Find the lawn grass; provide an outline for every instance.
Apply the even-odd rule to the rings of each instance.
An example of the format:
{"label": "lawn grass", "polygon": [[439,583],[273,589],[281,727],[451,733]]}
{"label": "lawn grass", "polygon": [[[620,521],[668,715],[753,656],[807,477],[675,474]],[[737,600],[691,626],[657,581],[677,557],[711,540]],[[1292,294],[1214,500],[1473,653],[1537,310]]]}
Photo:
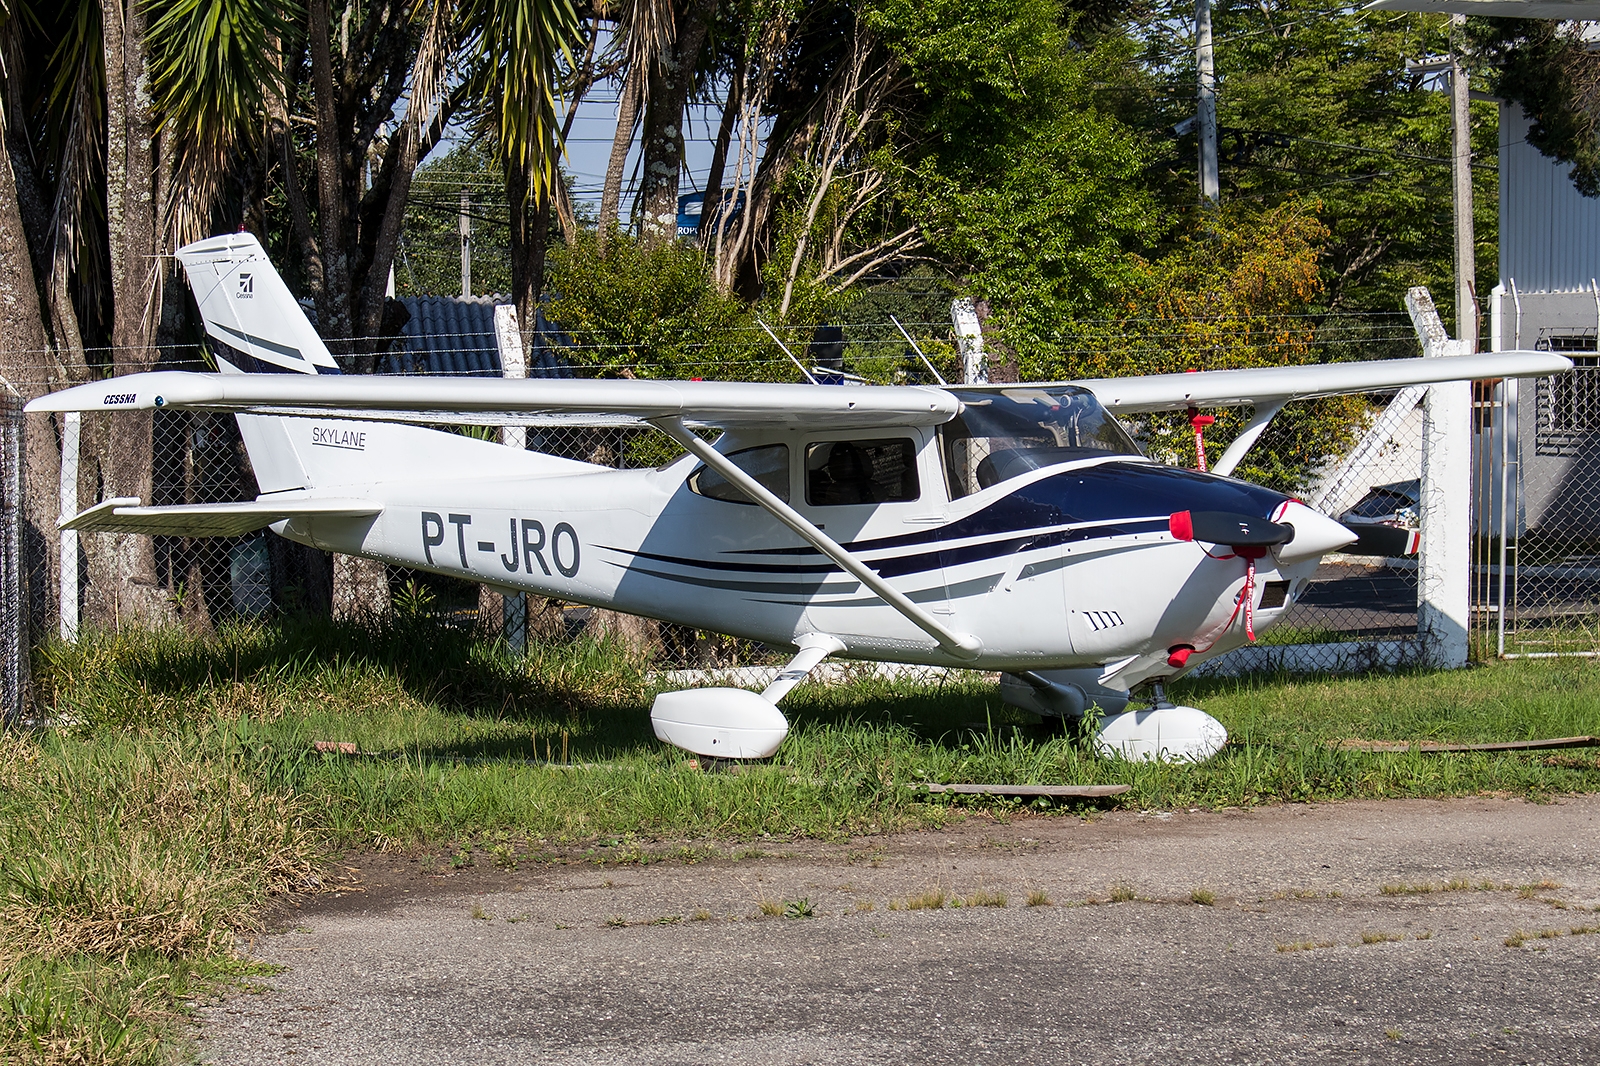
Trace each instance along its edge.
{"label": "lawn grass", "polygon": [[[799,687],[784,707],[795,726],[774,761],[735,772],[705,772],[653,739],[647,717],[654,684],[636,660],[609,644],[577,642],[517,654],[425,620],[403,618],[377,627],[303,620],[237,626],[205,639],[180,632],[101,634],[41,649],[34,664],[39,699],[59,724],[49,730],[0,737],[0,1059],[30,1062],[158,1062],[182,1050],[172,1038],[187,997],[234,975],[228,947],[271,895],[310,886],[319,861],[346,849],[413,848],[513,862],[590,849],[611,860],[642,860],[763,834],[828,838],[920,827],[1015,810],[1006,800],[927,795],[919,782],[1130,783],[1123,805],[1220,807],[1285,801],[1500,793],[1535,797],[1600,789],[1600,758],[1593,752],[1434,755],[1337,751],[1329,743],[1346,738],[1483,742],[1600,732],[1600,663],[1586,659],[1501,662],[1467,670],[1334,679],[1257,678],[1189,683],[1172,695],[1213,712],[1232,732],[1230,748],[1202,766],[1133,764],[1094,758],[1072,737],[1002,705],[993,681],[975,673],[922,683],[864,674],[846,685]],[[316,740],[352,742],[362,755],[320,754]]]}

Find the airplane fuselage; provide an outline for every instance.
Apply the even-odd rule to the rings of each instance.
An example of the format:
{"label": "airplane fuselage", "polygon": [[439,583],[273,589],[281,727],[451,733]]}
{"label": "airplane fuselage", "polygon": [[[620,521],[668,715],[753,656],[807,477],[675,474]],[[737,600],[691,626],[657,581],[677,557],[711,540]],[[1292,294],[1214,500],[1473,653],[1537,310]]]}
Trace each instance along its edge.
{"label": "airplane fuselage", "polygon": [[[626,611],[782,646],[809,632],[831,633],[846,644],[845,657],[1007,670],[1087,666],[1146,656],[1154,667],[1172,646],[1193,646],[1197,661],[1246,642],[1240,599],[1248,564],[1229,552],[1174,537],[1169,517],[1179,510],[1246,513],[1264,520],[1288,499],[1266,489],[1124,455],[1082,459],[1036,469],[952,500],[935,429],[909,428],[851,435],[856,443],[903,441],[915,465],[898,500],[818,503],[816,471],[806,469],[805,457],[840,434],[730,434],[717,448],[727,454],[786,444],[790,504],[954,631],[976,634],[983,646],[977,660],[960,661],[762,508],[694,492],[689,478],[701,465],[689,456],[658,469],[625,470],[585,467],[553,475],[474,477],[469,465],[458,478],[372,484],[369,494],[384,505],[376,518],[301,518],[273,527],[300,543],[545,596]],[[1256,560],[1251,607],[1257,632],[1278,619],[1318,560],[1280,563],[1270,553]],[[416,427],[340,422],[376,446],[389,434],[415,439]]]}

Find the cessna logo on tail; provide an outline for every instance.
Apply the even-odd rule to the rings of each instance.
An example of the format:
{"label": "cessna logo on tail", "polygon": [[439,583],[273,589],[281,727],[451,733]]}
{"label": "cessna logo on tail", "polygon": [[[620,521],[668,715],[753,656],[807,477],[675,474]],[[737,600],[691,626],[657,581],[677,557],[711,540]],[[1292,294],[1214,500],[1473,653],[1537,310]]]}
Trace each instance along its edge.
{"label": "cessna logo on tail", "polygon": [[237,284],[237,298],[242,299],[249,299],[253,298],[253,274],[248,272],[242,272],[238,275]]}

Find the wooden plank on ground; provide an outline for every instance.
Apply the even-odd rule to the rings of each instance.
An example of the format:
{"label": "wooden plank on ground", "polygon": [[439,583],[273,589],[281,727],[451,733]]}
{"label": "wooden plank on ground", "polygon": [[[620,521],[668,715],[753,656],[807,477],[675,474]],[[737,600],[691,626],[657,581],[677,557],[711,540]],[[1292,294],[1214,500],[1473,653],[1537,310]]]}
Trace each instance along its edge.
{"label": "wooden plank on ground", "polygon": [[1411,750],[1414,746],[1424,753],[1520,751],[1531,751],[1600,746],[1600,737],[1590,736],[1569,737],[1510,742],[1475,744],[1445,744],[1426,742],[1415,745],[1411,742],[1395,741],[1373,741],[1350,739],[1338,742],[1335,746],[1341,750],[1371,752],[1403,752]]}
{"label": "wooden plank on ground", "polygon": [[930,793],[951,793],[955,794],[1067,798],[1103,798],[1119,795],[1130,790],[1132,786],[1124,784],[1104,785],[1035,785],[1013,784],[945,784],[931,783],[925,786]]}

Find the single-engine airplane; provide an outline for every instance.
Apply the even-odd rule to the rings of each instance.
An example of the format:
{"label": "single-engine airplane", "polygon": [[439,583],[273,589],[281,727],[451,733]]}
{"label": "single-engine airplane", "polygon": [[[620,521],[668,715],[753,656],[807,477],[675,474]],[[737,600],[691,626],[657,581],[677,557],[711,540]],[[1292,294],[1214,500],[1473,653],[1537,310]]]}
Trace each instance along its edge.
{"label": "single-engine airplane", "polygon": [[[1133,758],[1209,758],[1227,741],[1224,727],[1200,709],[1171,705],[1164,684],[1204,661],[1243,644],[1281,618],[1323,557],[1357,539],[1346,527],[1287,495],[1226,477],[1286,401],[1428,383],[1564,373],[1572,364],[1554,353],[1520,352],[983,387],[856,386],[631,380],[518,380],[344,375],[252,235],[234,234],[201,241],[179,250],[220,373],[148,372],[78,386],[32,401],[28,412],[197,410],[235,413],[261,492],[255,501],[172,506],[109,498],[62,522],[70,530],[202,537],[239,535],[265,528],[302,544],[545,596],[629,612],[796,649],[793,659],[762,692],[713,687],[660,694],[650,714],[658,738],[704,756],[746,759],[772,756],[789,729],[777,703],[827,656],[1003,671],[1006,699],[1048,715],[1075,716],[1099,707],[1098,748]],[[687,452],[661,468],[620,470],[479,440],[442,427],[546,425],[653,425]],[[1145,458],[1116,415],[1247,403],[1257,414],[1208,474]],[[1134,689],[1148,693],[1151,706],[1128,709]],[[712,444],[694,430],[721,430]]]}

